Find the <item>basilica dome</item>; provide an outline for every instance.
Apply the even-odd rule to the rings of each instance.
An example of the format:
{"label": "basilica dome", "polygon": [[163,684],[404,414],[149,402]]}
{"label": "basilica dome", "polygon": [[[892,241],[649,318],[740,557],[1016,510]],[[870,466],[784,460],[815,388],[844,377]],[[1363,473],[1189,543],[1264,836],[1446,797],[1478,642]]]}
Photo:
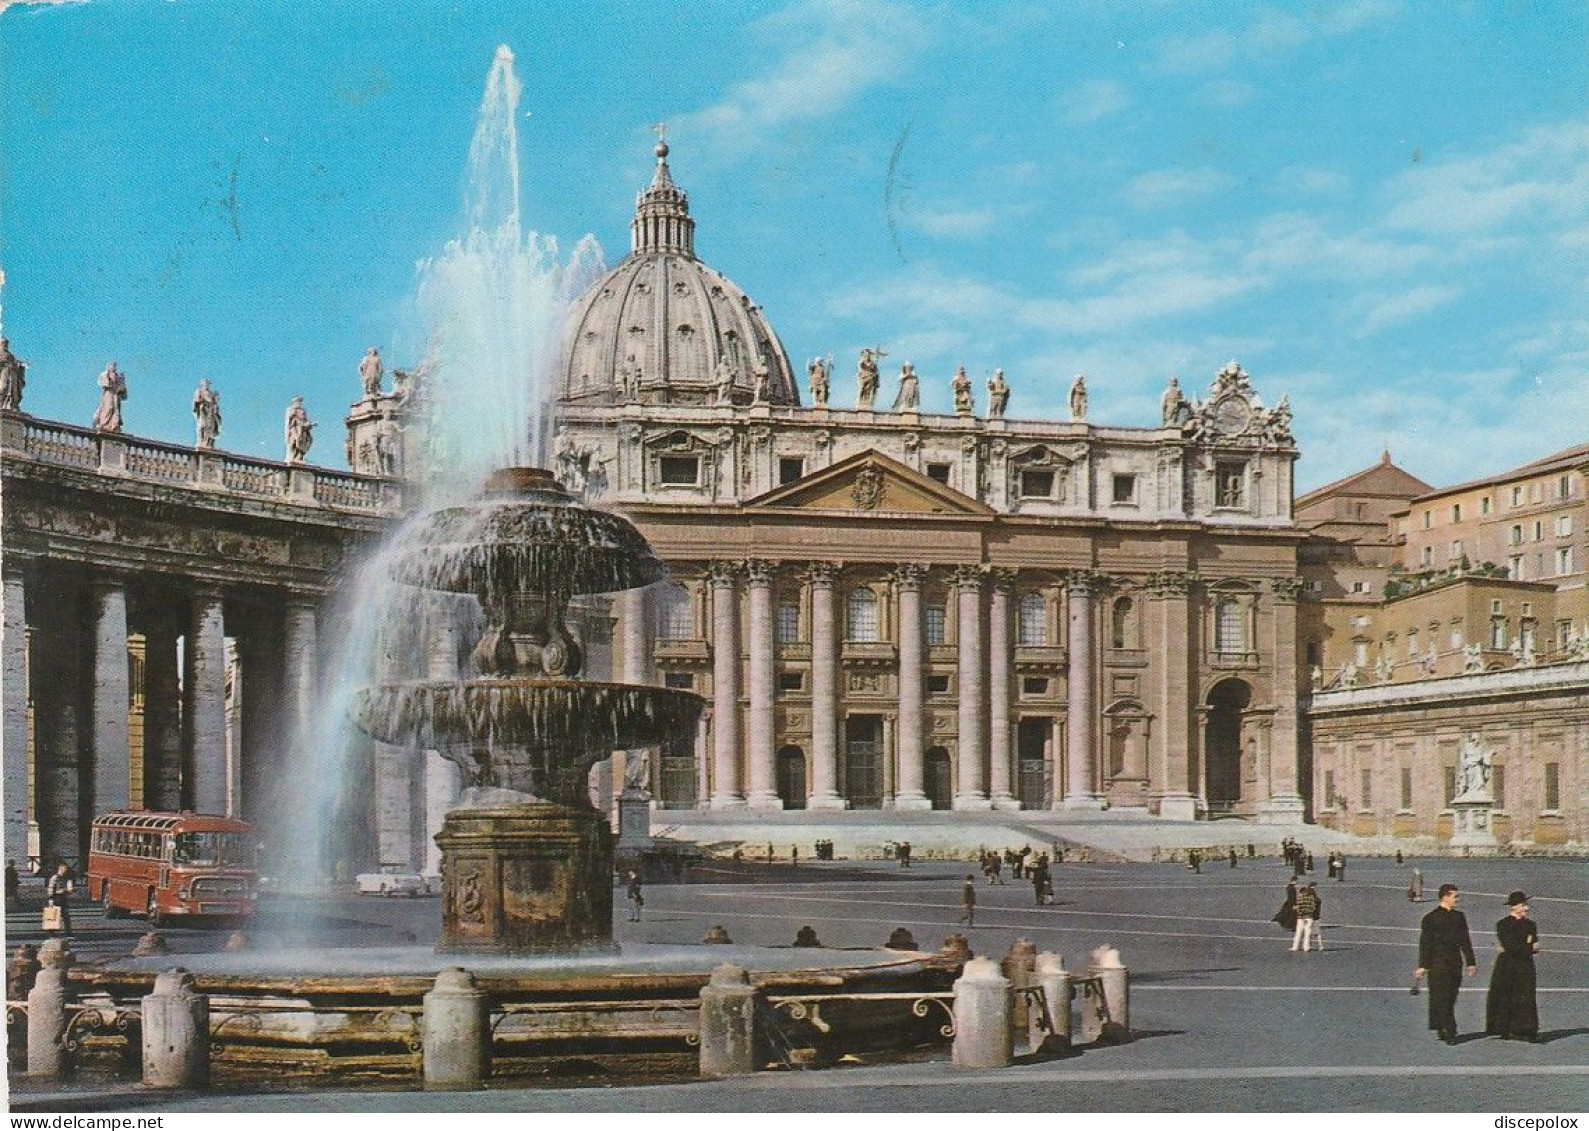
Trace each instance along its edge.
{"label": "basilica dome", "polygon": [[668,146],[664,142],[656,146],[657,166],[653,181],[639,196],[631,228],[632,252],[573,305],[566,323],[560,396],[565,403],[727,404],[799,404],[799,395],[787,354],[759,307],[734,283],[696,258],[693,247],[694,221],[689,215],[687,195],[673,183],[667,163]]}

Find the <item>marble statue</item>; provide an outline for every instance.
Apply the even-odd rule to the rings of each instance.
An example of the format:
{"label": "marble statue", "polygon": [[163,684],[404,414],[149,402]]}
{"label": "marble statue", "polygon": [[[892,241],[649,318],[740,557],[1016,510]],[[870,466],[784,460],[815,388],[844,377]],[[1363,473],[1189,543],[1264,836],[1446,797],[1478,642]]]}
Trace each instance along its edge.
{"label": "marble statue", "polygon": [[624,793],[648,792],[650,784],[650,755],[648,750],[641,748],[628,750],[625,755],[624,774]]}
{"label": "marble statue", "polygon": [[1076,422],[1085,421],[1087,413],[1087,393],[1084,375],[1078,374],[1073,381],[1069,395],[1069,409],[1072,421]]}
{"label": "marble statue", "polygon": [[813,359],[808,365],[809,388],[814,406],[825,407],[828,403],[832,361],[831,356],[825,360],[820,357]]}
{"label": "marble statue", "polygon": [[25,373],[27,365],[15,356],[10,349],[8,339],[0,338],[0,410],[11,411],[19,411],[25,387]]}
{"label": "marble statue", "polygon": [[1287,444],[1292,442],[1293,438],[1291,430],[1292,415],[1288,395],[1283,395],[1276,407],[1265,419],[1265,437],[1269,442],[1277,444]]}
{"label": "marble statue", "polygon": [[582,496],[586,488],[589,471],[589,454],[579,446],[566,426],[559,424],[554,441],[554,454],[557,478],[572,495]]}
{"label": "marble statue", "polygon": [[285,437],[288,463],[304,463],[313,442],[312,434],[314,425],[310,420],[303,404],[303,396],[295,396],[288,408],[285,420]]}
{"label": "marble statue", "polygon": [[879,383],[879,371],[877,363],[878,358],[886,355],[880,350],[873,348],[866,348],[861,350],[857,373],[858,386],[857,409],[869,410],[873,407]]}
{"label": "marble statue", "polygon": [[91,426],[97,431],[115,433],[121,432],[123,427],[122,402],[128,397],[128,388],[125,376],[118,368],[115,361],[111,361],[98,378],[98,384],[102,391],[99,404]]}
{"label": "marble statue", "polygon": [[733,365],[726,354],[720,357],[716,367],[716,404],[721,405],[729,405],[733,403],[732,397],[735,380],[735,374]]}
{"label": "marble statue", "polygon": [[1463,646],[1463,674],[1481,673],[1483,669],[1483,657],[1481,645],[1476,644],[1469,644]]}
{"label": "marble statue", "polygon": [[1461,746],[1456,786],[1458,796],[1487,793],[1491,777],[1494,753],[1483,746],[1476,734],[1469,734]]}
{"label": "marble statue", "polygon": [[1346,689],[1352,689],[1357,687],[1359,680],[1359,669],[1355,662],[1349,661],[1343,667],[1339,678],[1340,686]]}
{"label": "marble statue", "polygon": [[218,393],[213,389],[209,379],[202,379],[194,395],[192,403],[192,412],[195,418],[197,435],[197,444],[198,448],[214,449],[222,423]]}
{"label": "marble statue", "polygon": [[1010,390],[1001,368],[996,368],[992,377],[987,384],[989,397],[988,414],[990,418],[998,419],[1004,416],[1008,403]]}
{"label": "marble statue", "polygon": [[770,377],[770,370],[765,358],[759,359],[753,371],[754,377],[754,383],[753,404],[766,404],[768,400]]}
{"label": "marble statue", "polygon": [[1425,674],[1431,676],[1435,675],[1438,669],[1438,651],[1432,642],[1426,650],[1422,659],[1422,667]]}
{"label": "marble statue", "polygon": [[1311,688],[1315,691],[1319,691],[1323,689],[1323,673],[1322,668],[1316,664],[1311,667],[1310,676]]}
{"label": "marble statue", "polygon": [[1179,386],[1177,378],[1171,376],[1161,398],[1161,424],[1166,427],[1174,426],[1183,422],[1186,401]]}
{"label": "marble statue", "polygon": [[1392,682],[1394,673],[1394,663],[1387,654],[1381,653],[1375,668],[1376,682],[1383,684]]}
{"label": "marble statue", "polygon": [[642,368],[634,355],[630,354],[620,373],[623,397],[628,402],[635,402],[639,399],[643,373]]}
{"label": "marble statue", "polygon": [[901,367],[899,389],[893,407],[895,411],[916,411],[919,407],[919,380],[912,363],[907,361]]}
{"label": "marble statue", "polygon": [[951,387],[955,412],[961,415],[969,415],[973,413],[974,407],[971,382],[964,366],[959,366],[951,382]]}
{"label": "marble statue", "polygon": [[383,366],[377,347],[370,347],[359,365],[359,370],[364,398],[376,398],[381,395],[382,387]]}

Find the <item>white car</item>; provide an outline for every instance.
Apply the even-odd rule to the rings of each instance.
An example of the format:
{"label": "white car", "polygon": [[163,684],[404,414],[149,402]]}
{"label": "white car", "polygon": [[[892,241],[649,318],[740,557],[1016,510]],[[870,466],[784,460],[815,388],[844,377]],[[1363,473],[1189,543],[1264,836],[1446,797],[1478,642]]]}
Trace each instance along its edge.
{"label": "white car", "polygon": [[413,898],[430,894],[430,888],[423,876],[410,873],[363,873],[356,876],[356,892],[360,895],[404,896]]}

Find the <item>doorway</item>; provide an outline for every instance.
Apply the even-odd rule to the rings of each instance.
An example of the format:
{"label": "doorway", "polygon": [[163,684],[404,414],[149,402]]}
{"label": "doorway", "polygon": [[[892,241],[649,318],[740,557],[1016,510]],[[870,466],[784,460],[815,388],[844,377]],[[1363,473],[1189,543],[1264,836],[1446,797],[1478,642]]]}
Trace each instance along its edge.
{"label": "doorway", "polygon": [[853,715],[846,719],[846,771],[845,794],[851,809],[881,809],[883,799],[882,746],[882,718],[875,715]]}
{"label": "doorway", "polygon": [[1242,715],[1251,701],[1251,687],[1241,680],[1229,679],[1216,684],[1207,697],[1209,710],[1205,730],[1205,799],[1211,812],[1230,812],[1241,802],[1241,743]]}
{"label": "doorway", "polygon": [[950,810],[952,806],[952,773],[951,760],[948,752],[944,747],[935,746],[928,749],[925,754],[925,789],[933,810]]}
{"label": "doorway", "polygon": [[1017,731],[1017,796],[1023,809],[1046,809],[1049,805],[1051,793],[1051,778],[1048,755],[1053,729],[1053,721],[1049,716],[1020,719]]}
{"label": "doorway", "polygon": [[799,747],[787,746],[780,749],[776,756],[776,790],[785,810],[804,810],[807,806],[807,784],[805,755]]}

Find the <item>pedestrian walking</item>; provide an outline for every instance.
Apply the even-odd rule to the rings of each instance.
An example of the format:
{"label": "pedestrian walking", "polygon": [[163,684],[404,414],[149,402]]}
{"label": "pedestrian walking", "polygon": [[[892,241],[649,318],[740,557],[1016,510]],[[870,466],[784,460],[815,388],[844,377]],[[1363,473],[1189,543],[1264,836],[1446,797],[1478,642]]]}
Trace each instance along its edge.
{"label": "pedestrian walking", "polygon": [[1534,955],[1540,951],[1538,927],[1529,916],[1528,896],[1522,891],[1513,891],[1507,898],[1508,914],[1495,925],[1500,950],[1493,969],[1486,1004],[1486,1032],[1500,1038],[1539,1042],[1539,1032]]}
{"label": "pedestrian walking", "polygon": [[1039,854],[1034,862],[1028,869],[1034,888],[1034,901],[1037,906],[1043,906],[1052,896],[1052,885],[1050,875],[1049,861],[1046,854]]}
{"label": "pedestrian walking", "polygon": [[962,904],[963,912],[958,922],[974,927],[974,915],[976,903],[976,894],[973,874],[967,874],[965,880],[962,892]]}
{"label": "pedestrian walking", "polygon": [[896,853],[900,863],[901,868],[908,869],[911,865],[911,846],[909,841],[899,843]]}
{"label": "pedestrian walking", "polygon": [[1327,874],[1329,879],[1335,879],[1337,870],[1337,858],[1336,853],[1332,851],[1327,858]]}
{"label": "pedestrian walking", "polygon": [[1277,913],[1272,917],[1272,921],[1278,924],[1284,932],[1293,933],[1297,925],[1296,902],[1298,894],[1297,886],[1294,880],[1288,881],[1285,899]]}
{"label": "pedestrian walking", "polygon": [[1346,863],[1344,853],[1337,855],[1335,879],[1339,882],[1344,882],[1344,878],[1346,867]]}
{"label": "pedestrian walking", "polygon": [[1297,918],[1290,950],[1306,952],[1309,948],[1320,907],[1320,902],[1313,884],[1308,882],[1302,886],[1297,893],[1295,903],[1295,913]]}
{"label": "pedestrian walking", "polygon": [[641,913],[644,903],[641,880],[636,870],[629,870],[625,875],[626,889],[626,895],[629,905],[629,921],[638,923],[641,919]]}
{"label": "pedestrian walking", "polygon": [[1233,845],[1229,850],[1228,855],[1230,869],[1234,870],[1237,866],[1238,856],[1236,849]]}
{"label": "pedestrian walking", "polygon": [[1423,877],[1420,868],[1414,867],[1408,890],[1408,899],[1413,902],[1423,902]]}
{"label": "pedestrian walking", "polygon": [[1399,848],[1396,853],[1396,863],[1401,866],[1404,862],[1403,853]]}
{"label": "pedestrian walking", "polygon": [[60,935],[70,935],[72,931],[70,908],[70,898],[75,886],[71,876],[70,866],[64,861],[58,864],[56,871],[46,882],[43,918],[43,929],[47,932]]}
{"label": "pedestrian walking", "polygon": [[4,890],[5,910],[10,911],[15,910],[19,903],[20,891],[20,877],[14,862],[8,860],[5,866],[4,875]]}
{"label": "pedestrian walking", "polygon": [[1456,909],[1459,893],[1456,884],[1441,884],[1438,893],[1438,906],[1423,917],[1420,928],[1419,965],[1414,972],[1414,981],[1427,975],[1429,992],[1428,1025],[1444,1043],[1455,1045],[1458,1031],[1455,1006],[1462,981],[1465,962],[1467,976],[1477,973],[1476,960],[1464,914]]}
{"label": "pedestrian walking", "polygon": [[1006,882],[1002,874],[1002,860],[999,854],[995,851],[990,853],[990,861],[991,881],[995,884],[1005,886]]}
{"label": "pedestrian walking", "polygon": [[799,852],[798,845],[791,845],[791,852],[790,857],[792,866],[798,866]]}

